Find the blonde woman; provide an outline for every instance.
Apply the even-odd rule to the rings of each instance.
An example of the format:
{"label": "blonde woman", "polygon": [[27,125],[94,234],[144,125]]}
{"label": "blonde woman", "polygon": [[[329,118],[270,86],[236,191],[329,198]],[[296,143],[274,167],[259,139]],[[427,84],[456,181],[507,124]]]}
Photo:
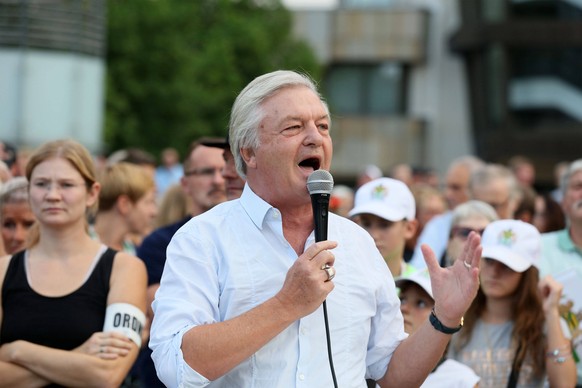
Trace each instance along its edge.
{"label": "blonde woman", "polygon": [[100,187],[96,179],[91,156],[83,146],[72,140],[59,140],[45,143],[32,154],[26,168],[26,176],[30,183],[29,191],[31,208],[38,222],[31,230],[30,242],[25,251],[0,258],[0,289],[2,294],[0,313],[0,386],[109,386],[119,386],[136,358],[140,344],[140,337],[145,318],[146,271],[141,260],[126,253],[114,251],[89,237],[86,216],[97,205]]}

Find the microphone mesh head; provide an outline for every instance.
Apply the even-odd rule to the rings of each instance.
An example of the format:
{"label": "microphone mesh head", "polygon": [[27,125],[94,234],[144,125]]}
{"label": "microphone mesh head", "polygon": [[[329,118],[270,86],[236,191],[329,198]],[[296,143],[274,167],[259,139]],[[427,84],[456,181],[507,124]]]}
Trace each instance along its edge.
{"label": "microphone mesh head", "polygon": [[328,171],[324,170],[316,170],[310,174],[307,180],[307,187],[310,195],[315,194],[331,194],[333,187],[334,183],[332,175]]}

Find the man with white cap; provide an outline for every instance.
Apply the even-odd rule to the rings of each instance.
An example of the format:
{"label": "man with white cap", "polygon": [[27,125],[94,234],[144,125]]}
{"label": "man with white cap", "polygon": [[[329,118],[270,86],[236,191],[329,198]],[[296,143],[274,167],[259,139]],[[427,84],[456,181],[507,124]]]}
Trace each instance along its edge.
{"label": "man with white cap", "polygon": [[408,274],[414,272],[415,268],[406,263],[403,258],[406,240],[414,236],[418,225],[415,215],[415,201],[413,195],[407,186],[401,181],[390,178],[379,178],[365,184],[358,189],[355,196],[355,205],[349,214],[358,224],[368,231],[387,264],[394,277]]}
{"label": "man with white cap", "polygon": [[[429,273],[427,268],[395,279],[396,286],[400,289],[400,299],[401,303],[400,307],[404,320],[404,327],[406,332],[411,335],[428,320],[434,305],[434,301]],[[424,382],[421,388],[452,387],[475,387],[480,379],[471,368],[454,360],[448,359],[444,355],[437,366]]]}
{"label": "man with white cap", "polygon": [[491,223],[485,228],[482,238],[483,249],[480,270],[480,288],[475,299],[464,316],[464,330],[452,338],[448,356],[471,367],[481,378],[480,385],[488,387],[521,386],[543,386],[548,381],[550,386],[573,387],[577,378],[570,342],[564,333],[559,311],[562,286],[549,276],[539,280],[539,268],[541,237],[534,225],[516,220],[499,220]]}

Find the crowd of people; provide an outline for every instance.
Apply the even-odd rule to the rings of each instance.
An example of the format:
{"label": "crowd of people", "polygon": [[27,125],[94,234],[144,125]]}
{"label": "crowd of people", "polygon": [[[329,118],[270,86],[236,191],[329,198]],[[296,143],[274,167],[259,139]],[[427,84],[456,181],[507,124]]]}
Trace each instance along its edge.
{"label": "crowd of people", "polygon": [[306,187],[307,178],[316,169],[332,170],[331,114],[313,82],[305,74],[278,70],[256,78],[241,91],[233,105],[227,136],[195,139],[181,160],[175,148],[164,148],[159,163],[154,156],[135,147],[117,151],[104,160],[92,156],[84,146],[73,140],[48,141],[32,151],[0,143],[0,254],[0,386],[22,386],[227,387],[373,387],[377,386],[446,387],[574,387],[582,385],[582,296],[575,293],[582,277],[582,159],[562,166],[556,190],[536,193],[534,164],[522,155],[498,165],[467,155],[451,161],[441,186],[435,171],[399,164],[386,173],[374,165],[365,166],[353,184],[339,184],[330,192],[328,239],[315,241],[312,203]]}

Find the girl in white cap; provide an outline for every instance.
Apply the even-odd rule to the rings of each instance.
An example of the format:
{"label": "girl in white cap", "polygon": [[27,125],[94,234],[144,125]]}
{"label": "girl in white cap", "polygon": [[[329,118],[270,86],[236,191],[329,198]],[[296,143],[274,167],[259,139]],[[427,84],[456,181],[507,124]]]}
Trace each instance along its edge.
{"label": "girl in white cap", "polygon": [[451,339],[448,356],[470,366],[481,378],[480,387],[544,387],[548,382],[551,387],[574,387],[576,383],[576,371],[569,339],[565,337],[558,309],[563,287],[549,276],[540,281],[537,265],[540,255],[540,235],[536,228],[530,224],[515,220],[498,220],[486,226],[482,239],[483,250],[480,273],[481,286],[475,299],[465,316],[463,329]]}

